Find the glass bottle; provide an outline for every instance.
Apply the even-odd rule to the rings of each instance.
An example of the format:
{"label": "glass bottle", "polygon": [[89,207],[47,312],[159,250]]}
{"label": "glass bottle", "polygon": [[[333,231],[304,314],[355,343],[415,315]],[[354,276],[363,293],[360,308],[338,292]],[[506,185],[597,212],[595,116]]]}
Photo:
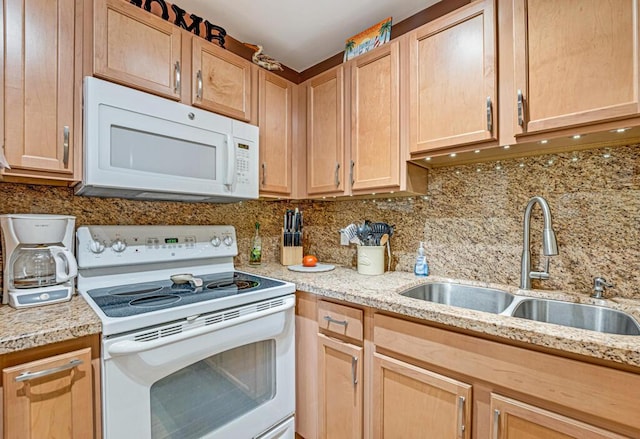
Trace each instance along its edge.
{"label": "glass bottle", "polygon": [[260,225],[257,221],[255,224],[255,234],[252,241],[252,246],[249,257],[249,264],[254,265],[259,265],[261,262],[261,238],[259,232]]}

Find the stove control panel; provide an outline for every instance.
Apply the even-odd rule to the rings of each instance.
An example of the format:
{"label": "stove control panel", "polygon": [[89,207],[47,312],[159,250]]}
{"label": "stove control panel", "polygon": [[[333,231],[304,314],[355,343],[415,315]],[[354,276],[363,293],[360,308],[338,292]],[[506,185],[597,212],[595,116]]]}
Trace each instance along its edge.
{"label": "stove control panel", "polygon": [[79,227],[76,234],[76,254],[80,268],[102,267],[149,263],[161,263],[171,261],[216,258],[233,258],[238,252],[234,226],[214,226],[87,226]]}

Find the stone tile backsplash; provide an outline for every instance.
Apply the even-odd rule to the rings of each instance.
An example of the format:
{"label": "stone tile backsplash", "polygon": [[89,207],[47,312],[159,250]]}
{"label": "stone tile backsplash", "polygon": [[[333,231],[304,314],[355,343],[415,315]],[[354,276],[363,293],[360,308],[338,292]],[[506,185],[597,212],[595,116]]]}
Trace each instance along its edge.
{"label": "stone tile backsplash", "polygon": [[[203,204],[82,197],[74,196],[71,188],[0,183],[0,213],[46,213],[75,215],[77,225],[102,224],[229,224],[236,226],[240,252],[236,263],[246,262],[255,221],[260,221],[263,240],[263,261],[278,261],[282,215],[287,208],[298,207],[304,211],[305,226],[304,250],[323,261],[355,267],[356,246],[340,246],[338,230],[352,222],[382,221],[395,225],[395,233],[391,240],[393,270],[411,271],[419,241],[424,241],[431,272],[440,276],[519,285],[524,207],[531,196],[545,196],[551,208],[560,254],[550,259],[551,278],[543,282],[534,281],[533,288],[558,289],[589,295],[593,276],[602,276],[617,285],[610,292],[623,297],[640,299],[640,144],[538,156],[433,169],[429,172],[428,195],[424,197],[335,201],[252,201],[229,204]],[[540,210],[535,206],[532,221],[531,247],[533,263],[543,264],[540,254],[542,222]]]}

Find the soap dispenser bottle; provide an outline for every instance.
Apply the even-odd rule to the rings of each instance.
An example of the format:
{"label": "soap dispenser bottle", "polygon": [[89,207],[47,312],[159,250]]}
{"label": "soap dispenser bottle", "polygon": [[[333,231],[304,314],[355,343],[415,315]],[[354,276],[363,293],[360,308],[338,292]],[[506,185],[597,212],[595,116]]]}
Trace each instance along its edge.
{"label": "soap dispenser bottle", "polygon": [[425,253],[423,242],[420,242],[419,249],[418,247],[417,253],[416,260],[414,268],[414,274],[417,276],[428,276],[429,270],[426,258]]}

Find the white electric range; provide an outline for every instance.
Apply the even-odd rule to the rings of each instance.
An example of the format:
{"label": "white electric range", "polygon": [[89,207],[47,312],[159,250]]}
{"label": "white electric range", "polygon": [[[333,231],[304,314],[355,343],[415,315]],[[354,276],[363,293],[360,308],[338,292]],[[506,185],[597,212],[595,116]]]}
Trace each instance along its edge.
{"label": "white electric range", "polygon": [[235,230],[232,226],[84,226],[77,229],[78,290],[101,319],[103,327],[102,354],[103,423],[105,439],[187,438],[294,438],[293,417],[295,405],[294,372],[294,284],[236,271],[232,262],[238,251]]}

